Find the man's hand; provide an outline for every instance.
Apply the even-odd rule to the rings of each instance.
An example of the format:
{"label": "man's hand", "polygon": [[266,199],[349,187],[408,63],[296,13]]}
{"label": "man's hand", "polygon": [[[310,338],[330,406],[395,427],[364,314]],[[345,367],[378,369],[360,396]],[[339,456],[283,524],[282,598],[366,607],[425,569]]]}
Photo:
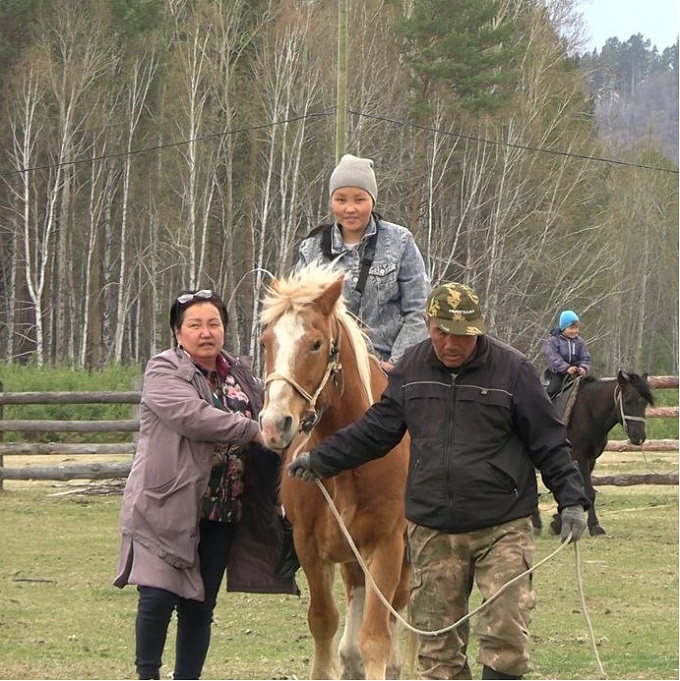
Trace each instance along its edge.
{"label": "man's hand", "polygon": [[575,542],[580,538],[584,531],[586,526],[586,514],[582,506],[568,506],[563,509],[560,515],[561,525],[561,540],[564,542],[571,532],[571,543]]}
{"label": "man's hand", "polygon": [[306,482],[314,482],[318,479],[317,476],[311,467],[310,456],[309,452],[300,452],[288,466],[288,475],[292,477],[297,477]]}

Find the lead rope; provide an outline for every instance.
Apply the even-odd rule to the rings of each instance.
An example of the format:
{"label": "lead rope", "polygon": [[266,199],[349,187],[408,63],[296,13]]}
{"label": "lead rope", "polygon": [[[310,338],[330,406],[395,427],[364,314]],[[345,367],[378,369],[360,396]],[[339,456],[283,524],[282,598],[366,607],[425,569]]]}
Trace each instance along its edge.
{"label": "lead rope", "polygon": [[[505,584],[492,596],[475,609],[457,621],[441,629],[430,631],[419,629],[413,626],[399,614],[387,600],[378,588],[344,523],[330,495],[320,480],[316,477],[316,483],[327,502],[342,532],[349,544],[369,584],[388,611],[409,630],[417,635],[434,637],[449,632],[464,623],[491,603],[513,584],[536,570],[555,556],[568,546],[572,535],[570,533],[557,549],[530,568],[513,578]],[[588,625],[592,647],[601,673],[606,678],[595,644],[592,626],[587,612],[580,571],[578,543],[574,542],[577,578],[582,607]],[[299,446],[292,457],[294,458],[300,448]]]}
{"label": "lead rope", "polygon": [[574,550],[576,574],[578,588],[582,607],[585,619],[588,627],[591,646],[601,674],[605,679],[607,677],[600,659],[595,640],[594,632],[586,606],[581,574],[580,565],[578,542],[574,542]]}

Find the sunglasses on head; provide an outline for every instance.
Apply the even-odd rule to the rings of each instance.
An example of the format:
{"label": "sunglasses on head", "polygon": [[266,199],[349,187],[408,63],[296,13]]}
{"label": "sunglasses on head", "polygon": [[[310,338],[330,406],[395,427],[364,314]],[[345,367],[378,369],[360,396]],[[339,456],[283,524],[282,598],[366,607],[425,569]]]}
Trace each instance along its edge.
{"label": "sunglasses on head", "polygon": [[212,299],[214,295],[212,290],[205,289],[207,290],[200,290],[194,293],[188,293],[180,295],[177,299],[177,303],[181,305],[191,302],[195,300],[207,300]]}

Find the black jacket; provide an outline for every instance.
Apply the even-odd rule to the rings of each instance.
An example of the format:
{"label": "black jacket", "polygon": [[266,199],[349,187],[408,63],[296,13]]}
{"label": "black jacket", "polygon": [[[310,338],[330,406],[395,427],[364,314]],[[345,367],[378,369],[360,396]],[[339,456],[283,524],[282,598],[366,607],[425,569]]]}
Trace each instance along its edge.
{"label": "black jacket", "polygon": [[479,337],[474,356],[455,375],[437,359],[429,339],[409,348],[390,374],[388,385],[380,401],[373,405],[359,421],[343,429],[315,448],[311,455],[311,469],[324,478],[385,454],[401,439],[407,428],[411,437],[411,452],[406,492],[406,517],[417,524],[451,533],[474,531],[531,515],[537,506],[536,468],[540,470],[544,484],[554,493],[559,509],[572,505],[589,506],[578,467],[571,457],[565,429],[541,384],[537,371],[521,353],[496,339],[484,335]]}

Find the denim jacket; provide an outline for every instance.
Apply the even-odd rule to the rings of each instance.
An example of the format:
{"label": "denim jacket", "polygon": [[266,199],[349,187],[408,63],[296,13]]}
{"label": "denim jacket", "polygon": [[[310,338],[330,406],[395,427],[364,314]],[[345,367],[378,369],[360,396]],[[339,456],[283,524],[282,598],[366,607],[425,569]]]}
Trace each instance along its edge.
{"label": "denim jacket", "polygon": [[[372,218],[357,248],[349,248],[343,241],[341,232],[337,223],[332,226],[331,250],[336,267],[345,273],[343,292],[348,310],[362,322],[371,341],[375,352],[381,360],[395,363],[405,349],[427,338],[427,329],[424,319],[426,301],[429,291],[429,283],[423,259],[410,231],[402,226],[381,220],[377,222]],[[304,239],[299,246],[299,258],[294,271],[314,262],[329,262],[322,252],[321,234],[317,233]],[[359,294],[355,289],[361,267],[361,263],[366,243],[377,230],[378,234],[375,253],[363,293]]]}

